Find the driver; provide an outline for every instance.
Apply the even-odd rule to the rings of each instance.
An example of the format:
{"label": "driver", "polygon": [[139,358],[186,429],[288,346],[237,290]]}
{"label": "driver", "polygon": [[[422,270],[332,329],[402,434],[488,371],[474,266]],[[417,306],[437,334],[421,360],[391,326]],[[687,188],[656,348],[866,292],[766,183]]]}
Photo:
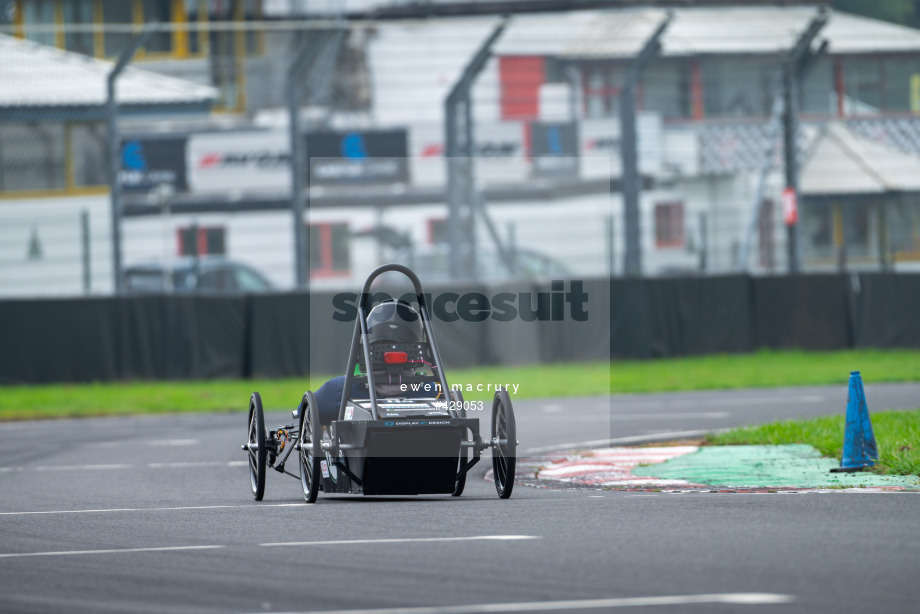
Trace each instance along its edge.
{"label": "driver", "polygon": [[[369,346],[380,342],[401,343],[422,343],[424,339],[424,331],[420,314],[406,302],[393,299],[377,304],[367,316],[366,323],[368,334],[367,342]],[[315,396],[321,423],[326,426],[338,418],[338,414],[345,383],[345,376],[339,376],[326,382],[316,391]],[[437,395],[434,385],[436,377],[432,376],[431,383],[421,386],[418,391],[407,390],[403,391],[399,383],[376,382],[377,397],[429,398]],[[351,388],[350,399],[369,399],[367,383],[354,381]],[[408,363],[402,371],[402,375],[414,375],[416,367]]]}

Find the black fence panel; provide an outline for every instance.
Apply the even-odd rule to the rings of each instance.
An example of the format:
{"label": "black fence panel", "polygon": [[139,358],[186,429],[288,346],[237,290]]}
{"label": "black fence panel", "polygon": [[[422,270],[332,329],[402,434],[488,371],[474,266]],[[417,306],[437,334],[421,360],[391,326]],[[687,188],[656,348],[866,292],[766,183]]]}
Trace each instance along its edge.
{"label": "black fence panel", "polygon": [[438,350],[448,375],[450,369],[492,364],[496,363],[495,345],[490,339],[490,329],[488,317],[481,321],[472,321],[459,316],[465,310],[460,306],[466,303],[467,297],[478,294],[489,298],[489,291],[486,286],[475,284],[465,284],[460,286],[426,285],[423,289],[429,296],[425,298],[429,304],[429,313]]}
{"label": "black fence panel", "polygon": [[[479,335],[486,335],[481,343],[485,344],[487,363],[480,364],[523,365],[564,359],[545,356],[547,353],[548,337],[538,324],[517,317],[508,321],[491,319],[478,323]],[[489,291],[495,296],[501,293],[507,293],[518,297],[530,295],[538,290],[531,283],[520,282],[501,286],[492,286]],[[454,364],[445,360],[447,369]]]}
{"label": "black fence panel", "polygon": [[244,297],[233,297],[152,296],[114,299],[109,307],[113,309],[112,331],[107,335],[114,343],[113,350],[118,367],[118,379],[206,379],[223,377],[238,378],[244,375],[246,308]]}
{"label": "black fence panel", "polygon": [[611,355],[620,358],[652,358],[713,353],[732,353],[750,351],[753,347],[753,313],[750,298],[750,278],[741,275],[721,277],[611,280],[610,331]]}
{"label": "black fence panel", "polygon": [[0,383],[80,382],[143,379],[203,379],[223,377],[241,378],[244,374],[246,307],[244,298],[208,297],[155,297],[4,301],[0,303],[0,315],[4,352],[0,352]]}
{"label": "black fence panel", "polygon": [[842,275],[795,275],[779,277],[752,278],[752,309],[754,316],[754,340],[753,349],[764,348],[818,350],[832,350],[852,347],[852,335],[850,298],[847,277]]}
{"label": "black fence panel", "polygon": [[894,348],[920,347],[920,274],[861,274],[850,278],[854,310],[854,346],[859,347]]}
{"label": "black fence panel", "polygon": [[[447,368],[546,362],[658,357],[753,351],[760,348],[830,350],[851,347],[920,347],[920,275],[861,274],[857,275],[807,275],[761,278],[734,276],[704,278],[583,280],[589,318],[583,321],[527,322],[520,318],[447,321],[433,309],[433,327]],[[303,292],[242,297],[162,296],[52,300],[0,300],[0,380],[1,384],[235,377],[291,377],[343,374],[355,319],[341,317],[341,296],[330,292],[309,294]],[[479,293],[492,301],[493,315],[497,293],[532,295],[554,291],[552,285],[523,283],[501,286],[430,287],[432,298],[453,292],[447,312],[455,312],[458,297]]]}
{"label": "black fence panel", "polygon": [[648,285],[644,279],[615,279],[610,281],[610,319],[609,336],[611,357],[618,358],[640,359],[664,356],[665,349],[652,340],[652,331],[650,302]]}
{"label": "black fence panel", "polygon": [[[515,321],[506,324],[515,324],[537,340],[539,349],[537,360],[530,359],[526,362],[565,362],[610,360],[610,322],[611,296],[609,280],[605,279],[567,281],[554,288],[551,282],[535,286],[530,290],[536,295],[551,295],[556,302],[550,310],[562,319],[530,323]],[[563,302],[558,295],[560,291],[579,295],[583,299],[575,303]],[[521,348],[516,342],[511,342],[508,349],[520,352]]]}
{"label": "black fence panel", "polygon": [[78,299],[53,301],[45,300],[20,300],[0,302],[0,380],[3,384],[69,381],[112,380],[121,377],[119,361],[115,351],[114,302]]}
{"label": "black fence panel", "polygon": [[746,276],[705,277],[646,280],[649,312],[650,339],[653,356],[674,356],[745,352],[752,350],[752,311],[750,303],[750,279]]}
{"label": "black fence panel", "polygon": [[281,294],[253,295],[248,298],[248,314],[247,337],[248,348],[247,365],[247,375],[251,377],[289,377],[304,376],[310,372],[310,296],[306,291]]}

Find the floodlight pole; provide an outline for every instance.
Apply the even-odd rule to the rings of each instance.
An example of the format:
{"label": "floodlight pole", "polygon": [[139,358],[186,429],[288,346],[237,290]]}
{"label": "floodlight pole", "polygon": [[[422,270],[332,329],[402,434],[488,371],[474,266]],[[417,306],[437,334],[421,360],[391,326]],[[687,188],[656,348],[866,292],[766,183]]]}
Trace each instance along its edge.
{"label": "floodlight pole", "polygon": [[447,96],[445,103],[445,158],[447,173],[447,197],[449,213],[448,229],[450,246],[449,269],[451,278],[472,277],[475,271],[475,257],[473,227],[473,210],[479,205],[475,187],[471,89],[475,80],[491,56],[493,46],[506,27],[508,20],[502,20],[493,30],[467,65]]}
{"label": "floodlight pole", "polygon": [[120,136],[117,123],[118,109],[115,90],[117,79],[133,58],[138,49],[143,45],[154,31],[156,24],[151,23],[140,33],[134,36],[128,45],[122,50],[114,67],[107,75],[106,117],[108,140],[108,156],[109,160],[108,173],[112,214],[112,246],[114,289],[116,295],[124,293],[124,282],[122,270],[121,229],[121,220],[123,209],[122,194],[119,175],[121,168]]}
{"label": "floodlight pole", "polygon": [[[828,18],[826,10],[822,7],[799,38],[787,57],[783,67],[784,91],[784,109],[783,122],[785,178],[785,186],[793,195],[796,203],[799,204],[799,171],[797,155],[798,114],[799,108],[799,88],[802,76],[827,49],[827,40],[823,41],[817,50],[811,50],[811,44],[821,29],[826,25]],[[788,273],[796,273],[800,271],[800,265],[798,249],[798,224],[796,219],[787,220],[787,243]]]}
{"label": "floodlight pole", "polygon": [[624,275],[629,276],[641,276],[642,270],[641,235],[639,197],[641,180],[638,167],[638,156],[636,122],[635,93],[642,72],[649,62],[659,54],[661,49],[660,39],[672,19],[670,12],[645,43],[642,49],[629,66],[620,97],[620,120],[622,183],[624,210],[625,253],[624,264]]}

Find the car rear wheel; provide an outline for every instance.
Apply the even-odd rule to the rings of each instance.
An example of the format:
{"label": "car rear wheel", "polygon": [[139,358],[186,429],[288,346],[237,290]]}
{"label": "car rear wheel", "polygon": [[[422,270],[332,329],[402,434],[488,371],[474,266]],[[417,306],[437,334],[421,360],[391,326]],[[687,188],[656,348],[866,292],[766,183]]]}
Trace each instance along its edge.
{"label": "car rear wheel", "polygon": [[312,392],[308,391],[304,395],[299,409],[300,423],[300,449],[299,454],[301,479],[305,502],[314,504],[318,495],[320,476],[321,443],[318,433],[320,429],[319,415],[316,400]]}
{"label": "car rear wheel", "polygon": [[500,498],[505,499],[510,497],[514,484],[516,457],[516,426],[510,396],[505,389],[497,391],[493,399],[492,418],[492,438],[493,442],[492,453],[493,477],[496,489]]}
{"label": "car rear wheel", "polygon": [[254,392],[250,398],[248,428],[248,452],[251,486],[252,492],[255,500],[260,502],[263,498],[265,487],[266,465],[267,448],[263,408],[261,398],[258,392]]}

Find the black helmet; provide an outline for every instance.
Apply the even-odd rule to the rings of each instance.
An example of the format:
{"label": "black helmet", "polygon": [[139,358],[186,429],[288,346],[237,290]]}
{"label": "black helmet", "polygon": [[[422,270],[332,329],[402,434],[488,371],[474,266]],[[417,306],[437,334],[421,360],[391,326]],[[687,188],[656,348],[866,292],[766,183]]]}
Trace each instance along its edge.
{"label": "black helmet", "polygon": [[420,314],[406,302],[393,299],[380,303],[373,308],[367,317],[368,343],[384,342],[404,343],[423,342],[423,327]]}

